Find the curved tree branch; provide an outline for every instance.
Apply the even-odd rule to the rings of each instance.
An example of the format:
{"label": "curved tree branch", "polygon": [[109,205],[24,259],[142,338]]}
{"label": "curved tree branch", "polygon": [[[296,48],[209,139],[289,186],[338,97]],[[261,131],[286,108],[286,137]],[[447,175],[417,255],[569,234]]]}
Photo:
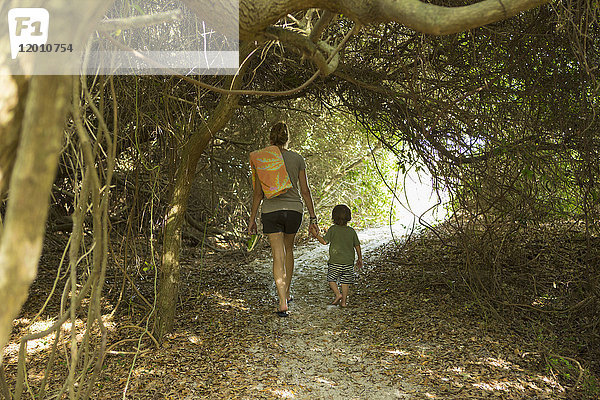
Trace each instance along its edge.
{"label": "curved tree branch", "polygon": [[394,21],[402,23],[408,27],[420,32],[435,35],[446,35],[468,30],[509,18],[519,13],[539,6],[548,2],[550,0],[486,0],[466,6],[458,7],[443,7],[424,3],[419,0],[377,0],[380,11],[375,19],[367,22],[387,22]]}
{"label": "curved tree branch", "polygon": [[[239,35],[242,40],[252,40],[285,15],[298,11],[313,8],[323,9],[335,13],[341,13],[354,20],[366,24],[397,22],[422,33],[437,35],[445,35],[467,30],[509,18],[519,13],[540,6],[550,0],[487,0],[461,7],[446,7],[429,4],[415,0],[280,0],[239,0]],[[233,15],[234,0],[183,0],[186,4],[200,16],[206,14],[207,6],[214,10],[211,22],[218,27],[220,21],[213,15],[220,15],[224,27]]]}

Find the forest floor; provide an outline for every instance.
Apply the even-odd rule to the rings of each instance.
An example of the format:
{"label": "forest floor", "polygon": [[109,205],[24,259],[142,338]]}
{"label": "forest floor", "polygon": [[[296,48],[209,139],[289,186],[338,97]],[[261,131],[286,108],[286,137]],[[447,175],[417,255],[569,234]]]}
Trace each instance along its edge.
{"label": "forest floor", "polygon": [[[276,300],[269,255],[265,244],[252,254],[197,256],[197,250],[187,248],[182,276],[184,283],[175,330],[159,348],[139,329],[117,329],[109,342],[138,338],[143,350],[134,357],[135,340],[110,348],[94,399],[488,399],[597,399],[597,387],[585,387],[586,378],[569,358],[554,357],[565,365],[552,365],[553,357],[542,352],[534,337],[523,335],[491,319],[484,318],[472,296],[462,290],[443,265],[408,261],[423,258],[423,254],[436,251],[435,245],[422,240],[400,250],[377,232],[371,232],[365,243],[365,265],[352,289],[347,308],[329,305],[332,295],[326,281],[326,247],[312,242],[298,247],[289,318],[280,318],[275,314]],[[117,315],[121,327],[138,320],[142,309],[132,297]],[[40,376],[34,369],[43,360],[29,357],[30,383]],[[15,359],[7,354],[7,373],[12,376]]]}

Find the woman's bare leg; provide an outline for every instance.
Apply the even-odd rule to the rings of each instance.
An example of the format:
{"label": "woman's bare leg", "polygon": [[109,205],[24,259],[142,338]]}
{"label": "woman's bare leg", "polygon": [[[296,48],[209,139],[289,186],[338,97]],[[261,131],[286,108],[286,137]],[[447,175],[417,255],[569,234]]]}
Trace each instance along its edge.
{"label": "woman's bare leg", "polygon": [[278,311],[288,311],[287,300],[287,283],[285,261],[286,256],[285,252],[284,235],[282,232],[267,234],[271,246],[273,259],[273,274],[277,290],[279,301],[279,307]]}
{"label": "woman's bare leg", "polygon": [[290,300],[290,292],[291,282],[293,274],[294,268],[294,254],[293,252],[294,242],[296,234],[284,234],[285,258],[285,269],[286,277],[285,275],[286,287],[286,300]]}

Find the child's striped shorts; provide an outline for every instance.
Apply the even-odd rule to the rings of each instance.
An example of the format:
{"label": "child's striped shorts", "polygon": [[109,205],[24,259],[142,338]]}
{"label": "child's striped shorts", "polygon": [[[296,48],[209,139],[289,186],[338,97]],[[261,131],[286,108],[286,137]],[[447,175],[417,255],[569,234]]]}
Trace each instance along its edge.
{"label": "child's striped shorts", "polygon": [[353,284],[355,276],[354,269],[354,265],[336,264],[328,263],[327,282],[337,282],[341,284]]}

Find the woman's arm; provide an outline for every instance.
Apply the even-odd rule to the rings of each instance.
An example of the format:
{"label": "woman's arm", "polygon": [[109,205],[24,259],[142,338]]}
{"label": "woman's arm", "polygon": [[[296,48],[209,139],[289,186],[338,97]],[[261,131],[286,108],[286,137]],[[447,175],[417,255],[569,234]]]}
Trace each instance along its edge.
{"label": "woman's arm", "polygon": [[316,221],[316,217],[313,200],[309,186],[307,181],[306,170],[300,170],[299,175],[299,180],[300,192],[309,213],[309,217],[311,218],[310,226],[314,225],[314,229],[316,229],[316,234],[319,235],[319,230],[318,225]]}
{"label": "woman's arm", "polygon": [[263,192],[262,187],[258,178],[257,177],[254,181],[253,193],[251,213],[249,222],[248,231],[251,234],[257,234],[257,229],[256,218],[260,204],[264,196]]}

